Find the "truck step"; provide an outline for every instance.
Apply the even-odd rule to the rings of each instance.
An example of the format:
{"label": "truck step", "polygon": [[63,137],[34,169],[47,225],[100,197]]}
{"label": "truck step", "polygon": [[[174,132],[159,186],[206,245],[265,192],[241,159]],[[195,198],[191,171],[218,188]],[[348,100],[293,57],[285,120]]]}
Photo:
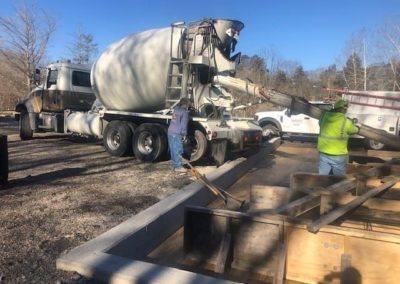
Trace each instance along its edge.
{"label": "truck step", "polygon": [[47,130],[53,130],[54,128],[50,126],[48,126],[38,125],[39,130],[40,129]]}

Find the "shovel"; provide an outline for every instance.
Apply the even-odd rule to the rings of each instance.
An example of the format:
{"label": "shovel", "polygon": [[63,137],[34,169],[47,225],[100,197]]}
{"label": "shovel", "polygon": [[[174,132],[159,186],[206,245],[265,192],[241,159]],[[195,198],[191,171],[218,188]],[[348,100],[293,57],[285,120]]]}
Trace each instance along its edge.
{"label": "shovel", "polygon": [[189,166],[191,170],[191,174],[198,179],[203,182],[204,185],[215,195],[220,197],[224,202],[227,207],[233,210],[238,210],[242,212],[246,211],[245,210],[245,200],[242,200],[236,197],[228,192],[213,184],[203,175],[187,160],[182,157],[181,156],[181,161],[182,159],[183,163]]}

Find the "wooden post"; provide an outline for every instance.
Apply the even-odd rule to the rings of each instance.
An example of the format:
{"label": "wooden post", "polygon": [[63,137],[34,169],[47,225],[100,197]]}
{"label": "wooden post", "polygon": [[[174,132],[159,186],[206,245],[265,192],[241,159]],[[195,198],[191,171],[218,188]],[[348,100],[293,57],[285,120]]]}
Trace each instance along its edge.
{"label": "wooden post", "polygon": [[7,136],[5,135],[1,135],[0,133],[0,187],[6,185],[8,181],[8,170],[9,172],[8,163],[8,153]]}

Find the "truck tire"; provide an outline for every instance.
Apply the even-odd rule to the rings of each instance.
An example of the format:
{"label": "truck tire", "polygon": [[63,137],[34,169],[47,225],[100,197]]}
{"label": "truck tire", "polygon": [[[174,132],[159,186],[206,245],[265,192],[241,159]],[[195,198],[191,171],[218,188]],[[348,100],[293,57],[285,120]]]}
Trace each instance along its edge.
{"label": "truck tire", "polygon": [[266,124],[262,126],[262,135],[264,139],[270,139],[274,137],[278,137],[280,136],[280,132],[278,128],[278,127],[273,124]]}
{"label": "truck tire", "polygon": [[132,137],[132,132],[128,124],[122,121],[111,121],[106,127],[103,136],[103,144],[106,150],[110,155],[120,157],[127,155],[131,149]]}
{"label": "truck tire", "polygon": [[204,157],[208,149],[208,142],[203,132],[199,130],[195,130],[193,135],[189,135],[186,140],[184,144],[184,153],[185,157],[190,157],[190,161],[194,162],[199,160]]}
{"label": "truck tire", "polygon": [[163,130],[162,126],[155,124],[145,123],[138,126],[135,131],[133,135],[133,152],[137,159],[143,162],[153,162],[161,158],[165,153],[167,149],[168,142],[167,141],[167,137],[164,130]]}
{"label": "truck tire", "polygon": [[366,146],[368,149],[377,150],[381,150],[386,146],[383,143],[375,141],[375,140],[370,139],[366,139],[365,142]]}
{"label": "truck tire", "polygon": [[134,155],[133,151],[132,142],[133,135],[137,127],[137,124],[134,123],[130,121],[127,121],[125,122],[131,131],[131,141],[128,146],[128,150],[126,154],[130,156],[133,156]]}
{"label": "truck tire", "polygon": [[20,136],[21,140],[27,140],[32,139],[33,135],[33,131],[31,127],[30,122],[29,114],[26,109],[23,109],[20,114],[20,119],[19,128]]}

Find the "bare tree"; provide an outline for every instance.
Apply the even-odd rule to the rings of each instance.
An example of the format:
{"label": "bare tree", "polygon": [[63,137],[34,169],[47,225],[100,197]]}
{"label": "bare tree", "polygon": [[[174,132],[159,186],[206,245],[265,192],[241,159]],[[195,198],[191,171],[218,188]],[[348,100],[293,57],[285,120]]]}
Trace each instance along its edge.
{"label": "bare tree", "polygon": [[92,34],[85,32],[80,26],[75,34],[75,38],[73,42],[69,47],[69,49],[73,59],[73,62],[80,64],[88,64],[92,63],[94,57],[98,51],[98,44],[94,42],[94,38]]}
{"label": "bare tree", "polygon": [[344,79],[348,88],[359,89],[367,90],[368,86],[368,67],[371,55],[369,49],[369,44],[370,40],[366,29],[363,29],[356,34],[353,34],[350,40],[346,44],[344,51],[344,58],[346,58],[345,66],[343,72]]}
{"label": "bare tree", "polygon": [[383,60],[389,63],[392,76],[388,80],[392,81],[392,90],[400,90],[400,54],[400,22],[397,18],[390,21],[388,21],[379,29],[379,33],[383,36],[378,43],[379,50],[381,51],[381,56]]}
{"label": "bare tree", "polygon": [[56,25],[55,20],[44,11],[38,9],[32,3],[29,7],[25,2],[19,7],[15,8],[15,16],[11,17],[0,16],[0,29],[4,31],[3,45],[0,48],[0,53],[8,64],[14,69],[22,73],[25,78],[26,88],[32,88],[34,85],[35,68],[39,65],[45,54],[49,41],[52,37],[56,29]]}
{"label": "bare tree", "polygon": [[270,47],[265,49],[264,49],[260,52],[260,56],[264,59],[265,65],[265,70],[266,74],[264,82],[263,82],[265,86],[269,89],[273,88],[275,84],[274,80],[279,69],[280,57],[278,53],[274,48]]}

